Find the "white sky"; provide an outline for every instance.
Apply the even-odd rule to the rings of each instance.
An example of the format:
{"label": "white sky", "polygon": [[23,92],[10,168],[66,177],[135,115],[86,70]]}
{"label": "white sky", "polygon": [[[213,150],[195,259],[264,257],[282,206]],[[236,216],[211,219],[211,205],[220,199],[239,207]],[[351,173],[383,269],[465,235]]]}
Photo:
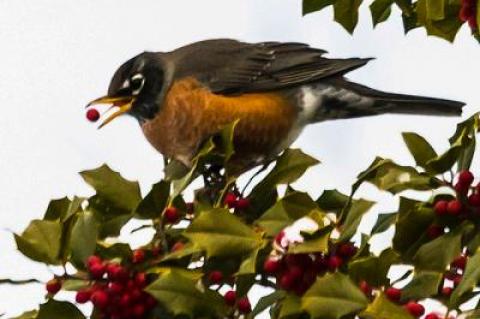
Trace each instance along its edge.
{"label": "white sky", "polygon": [[[35,0],[5,0],[0,3],[0,68],[0,102],[2,109],[0,120],[0,228],[0,246],[0,277],[24,278],[34,276],[46,280],[51,276],[45,267],[31,262],[17,253],[9,230],[21,231],[31,219],[41,217],[50,199],[76,194],[89,195],[91,191],[76,173],[97,166],[105,162],[128,178],[140,180],[144,191],[162,176],[161,158],[145,141],[136,122],[130,118],[119,119],[100,132],[84,119],[84,106],[89,100],[105,93],[111,75],[122,62],[144,50],[168,50],[200,39],[226,37],[250,41],[300,41],[328,50],[331,57],[377,57],[369,65],[351,74],[350,78],[378,89],[456,99],[468,102],[464,117],[479,109],[478,76],[480,70],[479,47],[466,28],[462,29],[454,46],[437,38],[426,38],[422,29],[404,37],[399,17],[372,31],[367,0],[363,7],[360,26],[352,37],[331,20],[331,10],[301,18],[301,0],[205,0],[201,1],[117,0]],[[425,136],[439,149],[444,148],[457,120],[412,116],[384,116],[373,118],[325,123],[308,128],[295,145],[324,162],[313,170],[296,186],[316,196],[324,189],[338,188],[347,193],[357,173],[367,167],[376,155],[391,157],[404,164],[413,164],[401,140],[400,131],[415,131]],[[15,314],[35,307],[43,298],[43,287],[33,285],[20,287],[0,286],[0,313]],[[390,196],[376,192],[370,187],[364,187],[360,194],[382,202],[376,210],[384,212],[396,208]]]}

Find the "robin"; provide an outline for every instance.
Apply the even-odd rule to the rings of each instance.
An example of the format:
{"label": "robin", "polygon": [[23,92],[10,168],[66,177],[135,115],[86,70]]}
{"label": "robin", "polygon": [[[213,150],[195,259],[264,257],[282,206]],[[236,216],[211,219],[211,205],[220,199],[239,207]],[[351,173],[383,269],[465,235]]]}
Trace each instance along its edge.
{"label": "robin", "polygon": [[108,88],[108,95],[95,100],[89,104],[112,104],[119,108],[102,123],[100,128],[122,114],[129,114],[137,119],[145,136],[155,149],[168,158],[179,160],[188,167],[202,143],[227,125],[238,120],[234,133],[235,154],[233,160],[244,170],[269,161],[295,141],[306,125],[324,121],[378,115],[387,113],[456,116],[461,114],[464,103],[442,99],[382,92],[347,80],[343,75],[365,65],[370,59],[355,58],[341,59],[330,59],[323,56],[326,51],[300,43],[267,42],[251,44],[228,39],[218,39],[198,42],[167,52],[144,52],[127,61],[115,73]]}

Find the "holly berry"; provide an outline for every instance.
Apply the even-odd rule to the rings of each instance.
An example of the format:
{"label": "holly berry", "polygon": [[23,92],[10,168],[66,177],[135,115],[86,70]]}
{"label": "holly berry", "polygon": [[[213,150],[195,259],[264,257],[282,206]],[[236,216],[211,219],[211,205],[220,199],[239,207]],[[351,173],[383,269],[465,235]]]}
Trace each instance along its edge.
{"label": "holly berry", "polygon": [[480,194],[476,193],[478,194],[473,194],[469,196],[468,201],[468,203],[472,206],[476,207],[480,207]]}
{"label": "holly berry", "polygon": [[133,250],[132,258],[132,262],[135,264],[142,263],[145,261],[145,257],[146,255],[144,250],[142,249],[138,249],[134,251]]}
{"label": "holly berry", "polygon": [[472,172],[468,171],[463,171],[459,173],[458,182],[462,184],[470,186],[472,183],[474,179],[474,176]]}
{"label": "holly berry", "polygon": [[208,277],[209,281],[210,282],[214,284],[220,284],[222,281],[224,276],[223,276],[222,272],[218,271],[211,271]]}
{"label": "holly berry", "polygon": [[232,306],[236,303],[236,292],[232,290],[228,291],[224,294],[224,300],[227,305]]}
{"label": "holly berry", "polygon": [[455,287],[459,285],[462,280],[463,276],[461,275],[456,275],[453,280],[453,283]]}
{"label": "holly berry", "polygon": [[101,279],[105,273],[106,271],[106,266],[103,264],[99,263],[95,263],[91,265],[88,270],[90,274],[90,276],[94,279]]}
{"label": "holly berry", "polygon": [[75,299],[77,303],[83,304],[89,301],[90,301],[91,293],[89,290],[81,290],[76,293]]}
{"label": "holly berry", "polygon": [[333,255],[335,256],[330,256],[328,260],[328,267],[330,271],[334,271],[342,265],[343,261],[339,256],[337,256]]}
{"label": "holly berry", "polygon": [[281,263],[280,260],[272,258],[269,258],[265,260],[263,267],[265,273],[270,274],[274,274],[278,271],[279,271],[281,267]]}
{"label": "holly berry", "polygon": [[228,193],[227,193],[224,199],[224,204],[228,206],[230,208],[235,208],[237,203],[237,197],[234,193],[230,192]]}
{"label": "holly berry", "polygon": [[179,251],[183,249],[185,245],[184,243],[179,241],[180,242],[177,242],[172,246],[171,251],[174,252]]}
{"label": "holly berry", "polygon": [[432,240],[444,234],[444,228],[438,225],[431,225],[427,228],[426,233],[427,237]]}
{"label": "holly berry", "polygon": [[399,289],[392,287],[390,287],[385,290],[385,294],[390,301],[396,302],[400,301],[402,293],[403,292]]}
{"label": "holly berry", "polygon": [[140,317],[140,318],[144,315],[146,310],[144,305],[142,304],[136,304],[132,309],[132,314],[136,317]]}
{"label": "holly berry", "polygon": [[238,209],[243,210],[247,209],[250,205],[250,200],[246,198],[240,198],[236,203],[235,207]]}
{"label": "holly berry", "polygon": [[137,273],[134,279],[135,284],[139,287],[144,288],[147,284],[147,277],[145,273],[141,272],[139,273]]}
{"label": "holly berry", "polygon": [[164,215],[166,223],[170,224],[174,224],[178,222],[180,218],[180,214],[177,208],[173,207],[169,207],[165,210]]}
{"label": "holly berry", "polygon": [[410,301],[404,306],[407,311],[413,316],[415,317],[419,317],[423,315],[425,311],[425,308],[420,304],[414,301]]}
{"label": "holly berry", "polygon": [[435,313],[430,313],[426,315],[424,319],[441,319],[443,318]]}
{"label": "holly berry", "polygon": [[108,305],[109,301],[109,297],[107,293],[105,291],[101,290],[98,290],[92,293],[90,300],[94,305],[95,306],[102,309],[103,308],[104,308]]}
{"label": "holly berry", "polygon": [[90,267],[95,264],[102,264],[103,262],[103,260],[98,256],[94,255],[87,257],[87,267]]}
{"label": "holly berry", "polygon": [[452,294],[453,290],[453,288],[451,287],[443,287],[441,291],[441,294],[446,297],[448,297]]}
{"label": "holly berry", "polygon": [[372,287],[364,280],[360,282],[359,285],[360,290],[366,295],[369,296],[371,296],[372,292]]}
{"label": "holly berry", "polygon": [[439,216],[446,215],[448,211],[448,201],[444,200],[440,200],[436,202],[434,208],[435,213]]}
{"label": "holly berry", "polygon": [[51,295],[54,295],[61,290],[62,284],[62,283],[59,279],[55,278],[52,279],[46,283],[46,288],[47,292]]}
{"label": "holly berry", "polygon": [[447,210],[448,214],[455,216],[459,215],[462,211],[463,207],[462,203],[458,200],[452,200],[448,202]]}
{"label": "holly berry", "polygon": [[337,250],[338,255],[345,258],[349,258],[353,257],[356,253],[357,252],[357,248],[351,243],[341,243]]}
{"label": "holly berry", "polygon": [[87,119],[92,122],[96,122],[100,117],[100,113],[96,109],[92,108],[87,111],[86,116]]}
{"label": "holly berry", "polygon": [[249,313],[252,311],[250,302],[248,298],[247,297],[243,297],[238,300],[237,305],[239,312],[245,314]]}
{"label": "holly berry", "polygon": [[459,257],[455,258],[455,259],[451,264],[451,266],[460,269],[464,270],[467,262],[467,257],[464,255],[460,255]]}
{"label": "holly berry", "polygon": [[295,283],[295,279],[291,274],[287,272],[281,276],[279,283],[280,287],[285,290],[291,290],[293,287]]}

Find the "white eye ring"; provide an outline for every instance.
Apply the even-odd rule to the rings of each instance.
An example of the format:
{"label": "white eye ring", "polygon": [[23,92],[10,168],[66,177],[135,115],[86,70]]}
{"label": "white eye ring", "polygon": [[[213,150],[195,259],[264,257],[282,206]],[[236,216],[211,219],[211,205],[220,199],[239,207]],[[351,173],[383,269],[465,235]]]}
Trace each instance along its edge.
{"label": "white eye ring", "polygon": [[133,90],[132,89],[132,94],[134,95],[138,95],[142,89],[144,85],[145,81],[145,77],[140,73],[137,73],[132,76],[129,81],[129,86],[132,86],[133,82],[135,82],[140,81],[140,85]]}

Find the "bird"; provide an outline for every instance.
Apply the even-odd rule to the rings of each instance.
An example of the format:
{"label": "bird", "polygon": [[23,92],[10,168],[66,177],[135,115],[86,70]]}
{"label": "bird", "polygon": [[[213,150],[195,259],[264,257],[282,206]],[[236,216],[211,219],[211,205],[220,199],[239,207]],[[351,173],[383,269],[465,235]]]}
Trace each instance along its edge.
{"label": "bird", "polygon": [[211,39],[192,43],[169,52],[157,52],[145,51],[127,61],[116,70],[110,82],[107,95],[94,100],[87,105],[108,104],[118,109],[104,120],[100,127],[104,126],[121,115],[127,114],[136,118],[148,142],[166,158],[177,160],[189,168],[203,142],[219,133],[224,127],[236,121],[233,138],[235,152],[231,160],[239,173],[272,160],[293,143],[305,127],[311,124],[332,120],[356,118],[390,113],[447,116],[460,116],[465,103],[443,99],[384,92],[347,80],[346,74],[367,64],[372,58],[326,58],[326,51],[303,43],[291,42],[270,42],[250,43],[229,39]]}

